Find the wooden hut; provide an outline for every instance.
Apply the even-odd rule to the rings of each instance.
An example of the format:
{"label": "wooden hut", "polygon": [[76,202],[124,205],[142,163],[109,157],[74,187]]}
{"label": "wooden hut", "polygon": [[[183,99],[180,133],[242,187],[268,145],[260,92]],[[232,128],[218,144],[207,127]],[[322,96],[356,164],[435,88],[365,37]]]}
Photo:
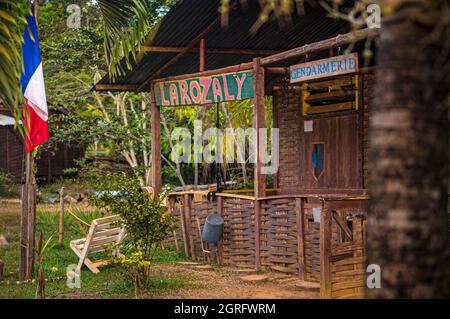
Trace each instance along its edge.
{"label": "wooden hut", "polygon": [[[322,9],[306,4],[304,16],[292,16],[292,23],[282,29],[275,18],[259,28],[255,34],[249,34],[261,10],[257,1],[248,1],[245,9],[236,2],[232,5],[227,29],[222,27],[218,0],[179,1],[163,19],[155,36],[143,47],[147,54],[133,65],[132,69],[111,83],[108,76],[95,85],[96,90],[115,91],[149,91],[152,97],[153,122],[152,169],[153,188],[161,190],[160,108],[167,106],[181,107],[187,104],[212,104],[225,100],[250,98],[254,103],[254,128],[264,127],[264,95],[273,95],[273,126],[279,129],[279,168],[274,177],[274,190],[267,191],[266,177],[262,172],[264,154],[257,149],[254,176],[254,190],[246,193],[221,192],[216,194],[216,201],[208,200],[206,191],[184,191],[170,194],[170,209],[175,215],[180,216],[181,226],[176,236],[177,242],[182,242],[186,253],[194,259],[204,258],[198,227],[210,213],[220,214],[226,222],[219,255],[222,262],[240,267],[260,269],[267,268],[298,275],[303,280],[320,282],[322,298],[347,298],[363,296],[365,281],[364,237],[366,208],[367,138],[373,76],[373,61],[363,61],[361,43],[378,35],[378,29],[366,29],[350,32],[348,22],[330,19]],[[199,96],[199,92],[208,86],[198,84],[201,80],[211,82],[216,78],[224,90],[229,90],[227,96]],[[232,83],[233,78],[245,82],[240,92]],[[350,43],[355,43],[351,54],[341,54]],[[262,143],[263,137],[257,132],[257,144]]]}
{"label": "wooden hut", "polygon": [[[14,127],[14,120],[9,111],[0,106],[0,116],[4,119],[4,125],[0,125],[0,171],[6,173],[12,177],[15,182],[22,182],[24,177],[25,152],[24,148],[23,139],[19,132]],[[46,150],[40,153],[36,163],[37,169],[36,178],[41,181],[51,182],[54,179],[63,176],[65,169],[75,167],[76,165],[75,161],[83,157],[84,153],[83,148],[73,145],[67,145],[59,142],[54,149]],[[50,113],[54,114],[58,112],[51,109]],[[11,121],[6,120],[11,118]]]}

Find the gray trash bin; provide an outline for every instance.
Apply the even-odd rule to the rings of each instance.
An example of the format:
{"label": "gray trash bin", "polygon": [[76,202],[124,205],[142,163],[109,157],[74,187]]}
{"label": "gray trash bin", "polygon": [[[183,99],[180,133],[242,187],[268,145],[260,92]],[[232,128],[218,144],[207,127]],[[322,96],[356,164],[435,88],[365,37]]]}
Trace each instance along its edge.
{"label": "gray trash bin", "polygon": [[202,236],[202,240],[207,243],[216,244],[220,241],[222,237],[224,221],[222,217],[218,215],[209,215],[206,219],[205,223],[203,227]]}

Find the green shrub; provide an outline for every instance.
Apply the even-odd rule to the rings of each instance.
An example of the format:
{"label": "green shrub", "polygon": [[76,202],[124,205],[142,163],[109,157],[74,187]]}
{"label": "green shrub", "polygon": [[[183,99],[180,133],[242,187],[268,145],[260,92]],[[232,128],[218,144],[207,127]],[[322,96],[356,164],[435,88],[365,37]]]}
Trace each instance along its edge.
{"label": "green shrub", "polygon": [[89,197],[90,202],[99,208],[104,210],[108,214],[118,214],[122,216],[123,221],[127,234],[126,241],[132,252],[138,251],[142,252],[144,260],[151,261],[155,252],[156,247],[176,228],[176,220],[174,216],[168,212],[167,207],[162,205],[165,195],[163,194],[154,199],[147,193],[143,192],[137,180],[124,174],[104,173],[98,172],[94,177],[96,184],[96,189],[102,189],[97,195]]}
{"label": "green shrub", "polygon": [[130,280],[134,284],[136,297],[148,288],[151,281],[150,274],[150,269],[151,263],[158,246],[175,228],[175,217],[161,204],[164,198],[164,194],[153,199],[149,194],[143,192],[137,179],[129,177],[123,174],[98,172],[93,174],[93,180],[95,184],[95,189],[102,190],[96,195],[89,197],[90,202],[108,214],[118,214],[122,216],[124,226],[126,230],[126,237],[121,250],[128,257],[121,262]]}

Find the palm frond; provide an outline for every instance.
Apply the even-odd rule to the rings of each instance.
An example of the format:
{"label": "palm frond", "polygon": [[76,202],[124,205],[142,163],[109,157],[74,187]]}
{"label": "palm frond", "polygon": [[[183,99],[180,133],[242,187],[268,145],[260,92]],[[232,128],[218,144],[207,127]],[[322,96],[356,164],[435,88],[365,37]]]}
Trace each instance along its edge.
{"label": "palm frond", "polygon": [[[136,49],[139,49],[145,40],[145,36],[149,33],[151,26],[150,12],[146,0],[98,0],[98,2],[104,22],[104,39],[105,52],[110,75],[114,78],[131,68],[131,59],[136,59]],[[125,64],[121,64],[122,58]]]}
{"label": "palm frond", "polygon": [[22,68],[21,47],[23,40],[23,31],[26,25],[26,15],[30,13],[29,5],[26,0],[21,1],[13,0],[0,0],[0,90],[0,102],[18,118],[19,116],[19,105],[22,100],[22,96],[19,81]]}

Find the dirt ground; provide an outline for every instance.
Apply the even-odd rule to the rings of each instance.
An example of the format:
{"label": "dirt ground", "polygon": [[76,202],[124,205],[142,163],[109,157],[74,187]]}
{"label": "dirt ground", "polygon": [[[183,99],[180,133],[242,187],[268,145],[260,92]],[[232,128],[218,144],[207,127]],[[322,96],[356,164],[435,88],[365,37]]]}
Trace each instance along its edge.
{"label": "dirt ground", "polygon": [[168,299],[175,298],[198,299],[196,298],[217,299],[247,299],[251,298],[262,299],[266,298],[283,299],[308,299],[319,298],[319,290],[317,285],[313,284],[302,283],[299,279],[293,276],[279,273],[264,273],[268,280],[260,282],[246,282],[240,278],[246,275],[244,274],[236,273],[236,269],[230,268],[215,268],[211,270],[197,270],[195,266],[175,265],[160,265],[160,270],[166,272],[171,272],[175,275],[182,276],[189,276],[194,280],[200,283],[201,288],[172,291],[162,297]]}

